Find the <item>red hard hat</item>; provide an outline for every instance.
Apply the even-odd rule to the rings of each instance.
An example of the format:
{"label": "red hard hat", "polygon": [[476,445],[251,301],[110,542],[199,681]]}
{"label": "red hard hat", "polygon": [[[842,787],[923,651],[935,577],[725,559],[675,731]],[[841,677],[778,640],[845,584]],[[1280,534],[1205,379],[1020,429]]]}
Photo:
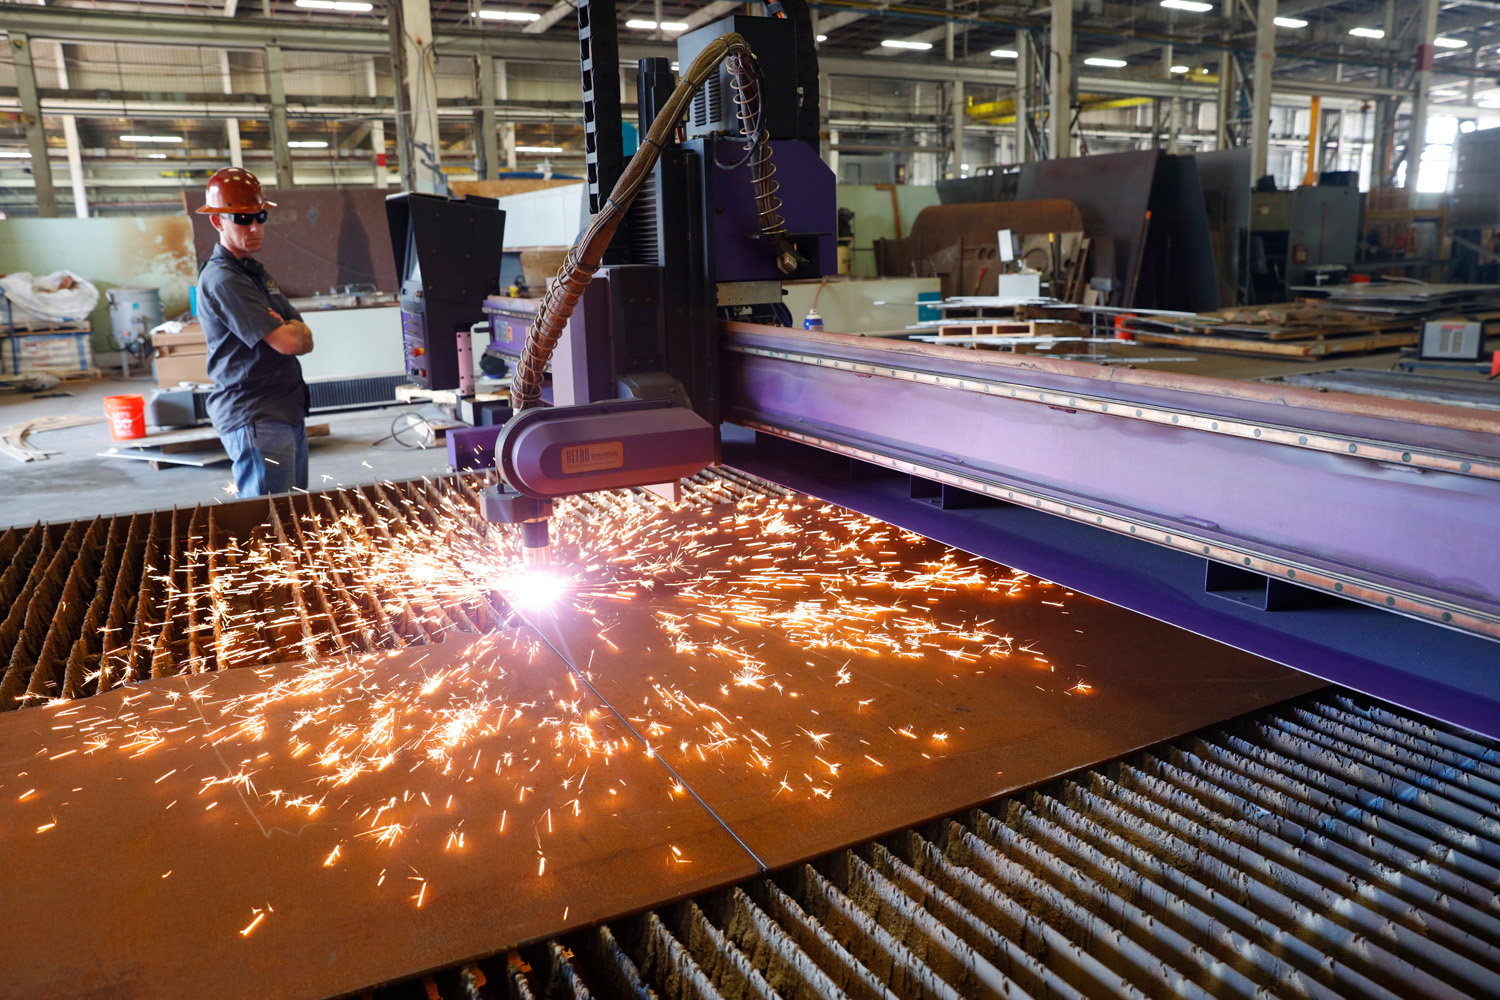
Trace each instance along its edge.
{"label": "red hard hat", "polygon": [[197,213],[206,214],[255,213],[276,206],[264,198],[259,180],[250,172],[242,168],[231,167],[218,170],[209,180],[206,189],[206,203],[197,209]]}

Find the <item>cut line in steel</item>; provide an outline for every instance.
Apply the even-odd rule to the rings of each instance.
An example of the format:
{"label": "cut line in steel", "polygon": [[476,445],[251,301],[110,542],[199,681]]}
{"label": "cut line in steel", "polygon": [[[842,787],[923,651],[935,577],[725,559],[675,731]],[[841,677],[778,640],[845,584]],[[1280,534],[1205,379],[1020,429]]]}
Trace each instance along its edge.
{"label": "cut line in steel", "polygon": [[[587,689],[591,692],[642,745],[649,746],[648,742],[635,728],[627,717],[601,694],[591,680],[586,670],[581,669],[560,646],[563,645],[559,632],[557,643],[549,638],[545,630],[521,613],[522,617],[538,636],[558,657]],[[671,776],[723,829],[753,860],[762,871],[766,870],[765,864],[734,830],[729,824],[671,764],[659,755],[652,756]]]}

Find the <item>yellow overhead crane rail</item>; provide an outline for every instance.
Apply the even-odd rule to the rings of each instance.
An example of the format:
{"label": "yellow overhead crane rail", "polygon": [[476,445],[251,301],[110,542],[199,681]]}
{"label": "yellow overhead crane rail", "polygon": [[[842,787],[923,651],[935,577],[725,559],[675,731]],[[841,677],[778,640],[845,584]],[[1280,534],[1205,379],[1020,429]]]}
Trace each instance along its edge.
{"label": "yellow overhead crane rail", "polygon": [[[966,108],[970,120],[976,123],[998,125],[1015,123],[1015,100],[1011,99],[985,102],[976,102],[971,99]],[[1115,97],[1099,94],[1080,94],[1078,98],[1081,111],[1092,111],[1129,108],[1148,104],[1159,98],[1147,97]],[[1218,75],[1201,70],[1196,70],[1180,76],[1182,80],[1197,83],[1218,83]]]}

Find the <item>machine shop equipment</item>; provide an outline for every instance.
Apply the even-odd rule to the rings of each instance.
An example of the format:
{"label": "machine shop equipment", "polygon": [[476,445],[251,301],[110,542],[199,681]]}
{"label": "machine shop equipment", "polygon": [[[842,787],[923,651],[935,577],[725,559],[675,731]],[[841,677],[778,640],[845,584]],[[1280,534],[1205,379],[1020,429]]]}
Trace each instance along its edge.
{"label": "machine shop equipment", "polygon": [[387,197],[386,212],[400,286],[404,367],[408,376],[418,387],[439,389],[472,387],[473,370],[469,328],[484,319],[479,303],[498,285],[505,217],[495,200],[474,196],[460,199],[417,193],[401,193]]}
{"label": "machine shop equipment", "polygon": [[[657,66],[642,74],[642,108],[651,110],[652,130],[627,171],[600,153],[590,167],[593,219],[520,344],[512,402],[519,413],[495,444],[508,487],[486,494],[487,517],[530,524],[532,543],[541,548],[545,505],[569,492],[670,482],[695,463],[726,462],[1007,562],[1019,508],[1045,514],[1029,529],[1031,546],[1090,554],[1093,592],[1335,681],[1387,677],[1410,705],[1470,725],[1488,717],[1458,692],[1500,694],[1475,676],[1450,677],[1427,656],[1399,665],[1384,642],[1351,641],[1327,623],[1326,602],[1382,610],[1369,635],[1402,632],[1396,646],[1441,648],[1460,634],[1481,637],[1482,658],[1494,657],[1500,635],[1500,541],[1488,527],[1500,495],[1500,440],[1488,415],[1151,372],[1105,371],[1085,365],[795,330],[776,310],[778,277],[808,266],[831,271],[835,244],[831,182],[804,127],[795,139],[774,139],[768,127],[791,129],[792,114],[774,110],[762,77],[817,65],[794,20],[766,18],[782,35],[775,56],[746,57],[744,37],[701,30],[679,40],[683,82],[655,108],[669,78]],[[936,521],[843,480],[849,461],[904,474],[969,513]],[[1335,186],[1299,191],[1315,229],[1334,231],[1333,201],[1357,207],[1357,192]],[[669,141],[689,105],[703,128],[738,120],[740,134]],[[589,110],[600,136],[611,132],[620,112],[606,98]],[[1390,544],[1408,533],[1413,502],[1426,512],[1422,545]],[[1171,596],[1118,585],[1139,575],[1173,580]],[[503,325],[514,345],[519,333],[518,307]],[[669,427],[660,422],[672,407],[684,411]],[[767,186],[780,177],[783,207]],[[687,182],[666,180],[680,165]],[[735,119],[724,107],[739,96]]]}
{"label": "machine shop equipment", "polygon": [[[821,276],[836,271],[834,180],[818,154],[817,136],[807,134],[801,108],[817,94],[799,94],[802,25],[786,18],[733,16],[679,38],[680,82],[660,60],[644,61],[639,78],[642,146],[628,164],[611,161],[608,145],[596,142],[589,151],[590,201],[594,216],[531,320],[511,388],[516,415],[495,444],[507,487],[486,494],[486,514],[496,520],[527,525],[527,545],[539,562],[546,547],[544,510],[551,499],[585,490],[667,484],[716,462],[720,397],[716,320],[721,310],[785,319],[780,280]],[[616,135],[621,125],[618,96],[585,93],[586,117],[598,135]],[[517,306],[497,297],[486,304],[497,339],[516,343]],[[526,413],[541,402],[548,363],[551,367],[549,410]]]}
{"label": "machine shop equipment", "polygon": [[1285,300],[1291,287],[1313,284],[1315,272],[1320,268],[1350,266],[1357,260],[1362,200],[1357,186],[1322,185],[1301,187],[1287,191],[1258,191],[1251,194],[1251,270],[1256,302]]}

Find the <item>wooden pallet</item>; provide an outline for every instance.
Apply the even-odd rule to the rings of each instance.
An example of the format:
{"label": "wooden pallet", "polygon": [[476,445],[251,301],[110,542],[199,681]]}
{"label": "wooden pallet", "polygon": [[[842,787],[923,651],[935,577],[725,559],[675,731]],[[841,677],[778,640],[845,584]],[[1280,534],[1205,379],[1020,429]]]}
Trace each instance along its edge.
{"label": "wooden pallet", "polygon": [[998,319],[994,321],[944,324],[937,329],[939,337],[956,336],[1031,336],[1036,335],[1033,322]]}
{"label": "wooden pallet", "polygon": [[91,325],[88,320],[60,324],[44,328],[33,329],[0,325],[0,336],[19,336],[66,333],[71,334],[83,332],[91,332]]}
{"label": "wooden pallet", "polygon": [[48,376],[64,382],[89,381],[101,380],[104,376],[104,372],[97,368],[77,369],[30,368],[20,373],[4,373],[3,378],[14,379]]}
{"label": "wooden pallet", "polygon": [[[457,406],[464,397],[461,391],[457,389],[440,390],[424,388],[409,384],[395,387],[394,392],[395,398],[402,403],[416,403],[429,402],[440,405]],[[473,397],[477,402],[509,399],[509,389],[476,391]]]}
{"label": "wooden pallet", "polygon": [[1321,337],[1303,340],[1248,339],[1222,335],[1198,335],[1138,331],[1134,334],[1138,343],[1170,345],[1193,350],[1221,351],[1239,354],[1264,355],[1311,361],[1338,354],[1359,354],[1414,345],[1419,342],[1420,334],[1415,332],[1378,333],[1360,336]]}
{"label": "wooden pallet", "polygon": [[[154,472],[173,465],[186,465],[202,467],[228,461],[228,454],[224,451],[219,434],[211,426],[154,434],[128,442],[122,442],[108,451],[99,453],[99,457],[146,461]],[[308,439],[330,436],[330,425],[326,423],[305,425]]]}

